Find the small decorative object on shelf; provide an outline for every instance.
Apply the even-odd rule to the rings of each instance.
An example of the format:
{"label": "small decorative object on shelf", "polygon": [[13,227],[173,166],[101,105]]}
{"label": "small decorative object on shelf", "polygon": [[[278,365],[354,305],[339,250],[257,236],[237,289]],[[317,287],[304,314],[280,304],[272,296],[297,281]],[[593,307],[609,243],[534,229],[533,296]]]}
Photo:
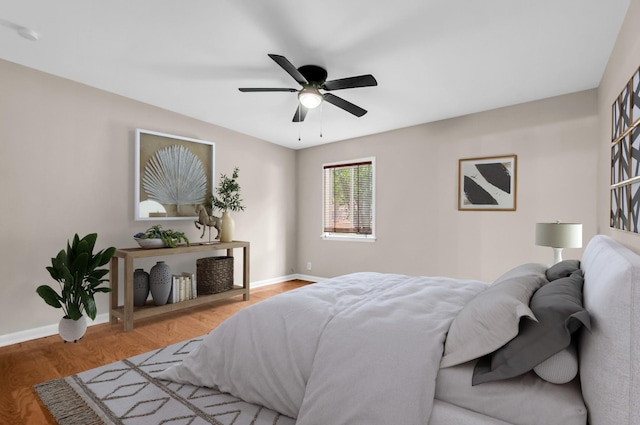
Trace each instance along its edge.
{"label": "small decorative object on shelf", "polygon": [[52,278],[58,282],[60,287],[60,294],[48,285],[41,285],[36,290],[39,296],[50,306],[63,309],[64,316],[59,325],[59,333],[65,342],[70,341],[76,342],[84,335],[87,326],[83,311],[91,320],[95,319],[97,311],[94,295],[99,292],[109,293],[112,289],[100,285],[109,279],[103,279],[110,269],[98,268],[110,262],[115,252],[115,246],[99,251],[94,256],[93,251],[97,238],[97,233],[91,233],[81,239],[76,233],[71,244],[68,240],[67,247],[59,252],[56,257],[51,259],[52,266],[46,268]]}
{"label": "small decorative object on shelf", "polygon": [[150,289],[155,305],[158,306],[164,305],[167,303],[172,286],[172,276],[170,267],[163,261],[159,261],[150,269],[149,282]]}
{"label": "small decorative object on shelf", "polygon": [[170,247],[174,248],[183,241],[188,246],[191,244],[185,234],[182,232],[175,231],[171,229],[164,230],[161,225],[154,225],[143,233],[141,232],[134,235],[134,238],[139,245],[143,248],[153,248]]}
{"label": "small decorative object on shelf", "polygon": [[134,272],[134,306],[145,306],[150,290],[149,281],[149,274],[142,269],[136,269]]}
{"label": "small decorative object on shelf", "polygon": [[141,248],[149,249],[156,248],[163,248],[166,246],[164,242],[160,239],[147,239],[139,238],[134,236],[134,238]]}
{"label": "small decorative object on shelf", "polygon": [[222,217],[220,242],[232,242],[235,228],[235,223],[228,211],[236,212],[240,211],[244,211],[245,207],[240,196],[240,187],[237,181],[239,172],[239,168],[235,166],[231,179],[224,174],[221,174],[220,182],[215,191],[216,195],[212,195],[212,205],[213,209],[217,209],[223,212]]}
{"label": "small decorative object on shelf", "polygon": [[197,205],[196,210],[195,210],[198,215],[199,219],[194,221],[195,227],[199,230],[202,225],[202,232],[201,239],[204,237],[205,231],[208,227],[209,233],[209,239],[208,243],[211,244],[211,227],[213,227],[217,230],[217,234],[215,239],[220,239],[221,229],[221,218],[213,215],[209,215],[207,209],[202,205]]}

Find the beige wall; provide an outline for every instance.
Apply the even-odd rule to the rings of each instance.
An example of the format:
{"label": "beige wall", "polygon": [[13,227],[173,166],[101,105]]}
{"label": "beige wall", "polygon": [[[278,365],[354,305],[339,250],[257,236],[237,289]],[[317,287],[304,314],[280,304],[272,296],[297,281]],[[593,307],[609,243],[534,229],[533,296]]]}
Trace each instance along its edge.
{"label": "beige wall", "polygon": [[[614,230],[609,227],[609,200],[611,104],[640,64],[640,32],[636,29],[640,18],[640,0],[632,0],[623,25],[598,89],[540,101],[305,150],[298,152],[298,249],[297,270],[303,270],[309,260],[314,265],[310,275],[329,276],[362,270],[493,279],[507,267],[523,262],[550,260],[550,249],[535,246],[533,230],[535,221],[581,221],[584,225],[584,242],[597,233],[608,234],[640,254],[640,235]],[[377,156],[377,242],[371,243],[325,241],[320,239],[321,227],[320,168],[323,163],[367,156]],[[458,212],[456,204],[458,158],[511,154],[518,154],[518,207],[516,212]],[[565,258],[579,258],[583,249],[565,250]]]}
{"label": "beige wall", "polygon": [[[0,248],[0,336],[57,323],[62,312],[49,307],[34,292],[39,284],[54,283],[44,268],[74,233],[98,232],[98,246],[135,247],[132,235],[149,227],[154,222],[137,222],[133,220],[133,182],[134,130],[140,128],[216,142],[216,181],[221,173],[229,174],[237,164],[240,168],[240,181],[247,210],[234,215],[236,223],[236,239],[251,241],[251,281],[263,281],[289,275],[295,266],[295,151],[163,110],[0,60],[0,177],[2,242]],[[191,221],[163,222],[164,227],[185,231],[192,241],[199,241],[200,233]],[[187,270],[195,263],[184,258],[172,258],[178,271]],[[98,313],[107,313],[108,296],[98,295]]]}
{"label": "beige wall", "polygon": [[640,21],[640,0],[632,0],[616,43],[598,90],[598,109],[600,125],[599,132],[599,154],[600,160],[598,164],[598,207],[597,211],[598,219],[598,232],[612,236],[635,251],[640,253],[640,235],[613,229],[609,227],[610,213],[610,173],[611,109],[614,101],[640,65],[640,33],[637,28]]}
{"label": "beige wall", "polygon": [[[307,262],[312,262],[313,268],[310,274],[328,277],[356,271],[373,271],[446,276],[492,280],[509,267],[525,262],[551,262],[553,250],[534,245],[535,222],[560,220],[582,222],[586,241],[596,233],[596,202],[598,135],[596,90],[578,93],[366,137],[298,151],[298,270],[303,270]],[[377,239],[375,243],[321,240],[321,171],[323,163],[359,158],[376,156]],[[509,154],[518,155],[517,184],[517,212],[457,211],[457,172],[459,159]],[[565,250],[565,258],[579,258],[582,249]]]}
{"label": "beige wall", "polygon": [[[534,245],[534,224],[539,221],[582,221],[585,241],[597,233],[609,234],[640,253],[640,237],[609,229],[609,144],[611,103],[640,63],[640,36],[634,23],[640,22],[640,0],[633,0],[603,78],[598,89],[294,152],[250,137],[0,60],[0,177],[2,241],[0,248],[0,336],[58,323],[60,312],[47,307],[34,292],[37,285],[51,281],[44,267],[73,233],[99,232],[98,245],[133,246],[131,235],[147,227],[150,223],[133,221],[133,131],[141,128],[217,142],[216,174],[230,172],[235,165],[240,166],[242,187],[248,210],[236,215],[237,238],[252,241],[252,281],[263,281],[295,273],[327,277],[360,270],[476,278],[490,281],[508,267],[525,262],[550,262],[552,250]],[[372,156],[377,158],[377,239],[376,243],[321,241],[321,167],[323,163]],[[458,158],[518,154],[518,206],[516,212],[459,212],[456,207]],[[195,241],[200,237],[191,222],[171,222],[170,227],[185,231]],[[583,249],[565,250],[565,258],[579,258]],[[99,298],[99,313],[106,313],[107,296]],[[310,272],[304,267],[310,261],[314,266]]]}

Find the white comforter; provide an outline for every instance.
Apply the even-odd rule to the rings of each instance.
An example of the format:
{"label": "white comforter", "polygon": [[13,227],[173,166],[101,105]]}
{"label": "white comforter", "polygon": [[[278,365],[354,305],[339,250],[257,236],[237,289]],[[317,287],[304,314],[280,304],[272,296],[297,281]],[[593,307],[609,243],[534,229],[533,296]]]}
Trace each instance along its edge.
{"label": "white comforter", "polygon": [[370,273],[358,273],[324,281],[282,294],[241,310],[207,335],[201,346],[180,364],[170,367],[157,378],[201,386],[214,387],[250,402],[262,405],[297,419],[298,425],[343,424],[427,424],[433,403],[436,379],[446,333],[457,312],[476,294],[486,288],[486,284],[476,281]]}

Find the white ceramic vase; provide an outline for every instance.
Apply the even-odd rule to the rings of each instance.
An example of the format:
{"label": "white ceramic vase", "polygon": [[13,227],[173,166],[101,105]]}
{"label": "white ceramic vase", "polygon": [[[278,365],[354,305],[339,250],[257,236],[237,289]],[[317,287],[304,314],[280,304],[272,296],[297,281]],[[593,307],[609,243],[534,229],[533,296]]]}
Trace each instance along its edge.
{"label": "white ceramic vase", "polygon": [[221,223],[221,229],[220,242],[232,242],[234,236],[235,224],[234,220],[231,216],[228,211],[222,212]]}
{"label": "white ceramic vase", "polygon": [[81,318],[77,320],[74,320],[64,317],[60,320],[58,328],[59,334],[65,342],[76,342],[81,339],[84,335],[86,331],[87,327],[86,317],[81,315]]}

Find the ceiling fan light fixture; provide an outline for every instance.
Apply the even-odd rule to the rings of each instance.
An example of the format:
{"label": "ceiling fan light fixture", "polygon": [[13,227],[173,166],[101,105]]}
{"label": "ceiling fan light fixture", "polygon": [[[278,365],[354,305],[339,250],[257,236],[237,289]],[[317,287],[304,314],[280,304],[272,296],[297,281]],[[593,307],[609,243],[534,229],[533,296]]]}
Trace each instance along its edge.
{"label": "ceiling fan light fixture", "polygon": [[[368,112],[366,110],[331,93],[334,90],[376,86],[377,82],[373,75],[369,74],[327,81],[327,71],[322,67],[315,65],[304,65],[297,68],[284,56],[273,54],[267,55],[273,60],[300,85],[302,89],[286,88],[238,88],[242,92],[289,92],[298,94],[298,104],[292,122],[302,122],[310,109],[316,108],[326,102],[339,108],[359,118]],[[327,91],[326,93],[319,90]]]}
{"label": "ceiling fan light fixture", "polygon": [[303,106],[309,109],[313,109],[320,105],[323,99],[322,95],[317,88],[311,87],[306,87],[300,91],[298,95],[299,101]]}

